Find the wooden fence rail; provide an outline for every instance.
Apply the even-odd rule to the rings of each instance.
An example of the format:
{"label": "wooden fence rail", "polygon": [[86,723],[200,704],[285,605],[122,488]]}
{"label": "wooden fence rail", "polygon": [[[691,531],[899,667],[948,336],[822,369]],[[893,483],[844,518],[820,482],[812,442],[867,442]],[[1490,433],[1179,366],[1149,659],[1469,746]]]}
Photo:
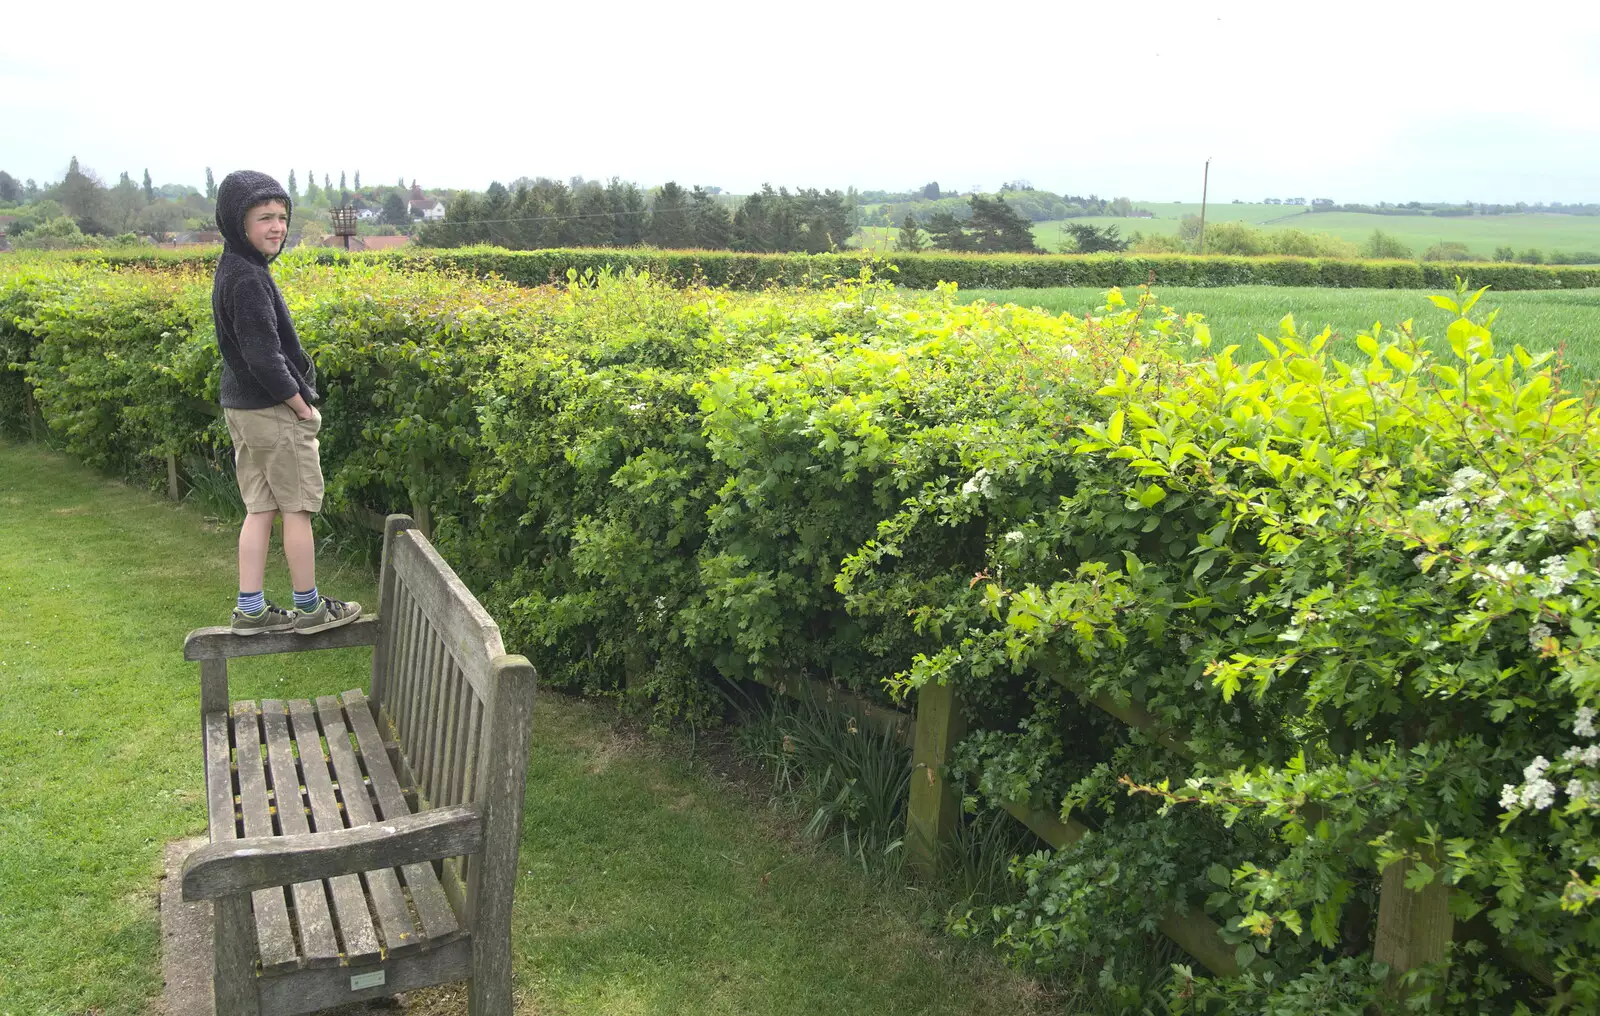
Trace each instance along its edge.
{"label": "wooden fence rail", "polygon": [[[770,682],[779,693],[878,725],[892,726],[912,749],[912,768],[907,815],[907,851],[916,869],[931,877],[938,874],[945,850],[953,841],[961,807],[957,789],[948,782],[950,754],[965,732],[959,700],[950,686],[928,685],[917,692],[914,715],[877,705],[809,678]],[[1403,885],[1412,862],[1400,861],[1383,871],[1373,958],[1390,966],[1395,981],[1403,972],[1442,960],[1457,929],[1447,906],[1452,890],[1438,880],[1418,892]],[[1158,929],[1217,976],[1236,976],[1240,971],[1234,945],[1225,940],[1223,928],[1198,910],[1174,911],[1160,918]],[[1120,703],[1107,694],[1088,699],[1089,703],[1180,755],[1193,756],[1179,732],[1164,728],[1139,702]],[[1047,844],[1059,848],[1075,843],[1090,832],[1089,827],[1019,802],[1005,802],[1003,808]],[[1499,957],[1548,986],[1555,983],[1548,966],[1499,942],[1491,942]],[[1059,659],[1043,659],[1037,664],[1040,672],[1065,684],[1068,673]],[[1464,930],[1471,937],[1483,937],[1482,921]]]}

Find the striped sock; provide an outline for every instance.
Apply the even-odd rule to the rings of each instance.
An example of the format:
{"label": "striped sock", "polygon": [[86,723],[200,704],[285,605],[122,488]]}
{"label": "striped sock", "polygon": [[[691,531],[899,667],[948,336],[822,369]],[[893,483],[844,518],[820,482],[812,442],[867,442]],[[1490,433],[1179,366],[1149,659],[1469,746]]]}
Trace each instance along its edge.
{"label": "striped sock", "polygon": [[317,609],[320,603],[320,597],[317,589],[314,585],[311,590],[303,592],[294,590],[293,595],[295,605],[298,610],[307,613],[312,613]]}
{"label": "striped sock", "polygon": [[254,617],[262,613],[265,609],[266,603],[263,591],[248,592],[238,592],[237,605],[238,610],[247,615]]}

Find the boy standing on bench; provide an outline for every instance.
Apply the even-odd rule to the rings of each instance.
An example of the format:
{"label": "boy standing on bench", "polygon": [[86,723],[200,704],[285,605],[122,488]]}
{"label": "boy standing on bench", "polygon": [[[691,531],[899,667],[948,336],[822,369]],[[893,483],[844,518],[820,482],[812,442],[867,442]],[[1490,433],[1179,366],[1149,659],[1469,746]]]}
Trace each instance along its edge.
{"label": "boy standing on bench", "polygon": [[[311,405],[317,400],[315,369],[298,340],[286,306],[267,266],[281,251],[287,236],[291,201],[281,186],[267,174],[242,170],[228,175],[218,188],[216,218],[225,243],[215,274],[212,300],[216,334],[222,360],[220,399],[234,448],[237,479],[247,513],[238,545],[239,594],[230,629],[239,636],[291,630],[307,634],[348,624],[360,616],[361,605],[320,596],[315,580],[315,547],[311,514],[321,509],[324,487],[319,458],[320,413]],[[264,575],[273,522],[282,514],[283,544],[292,580],[295,610],[284,610],[264,598]]]}

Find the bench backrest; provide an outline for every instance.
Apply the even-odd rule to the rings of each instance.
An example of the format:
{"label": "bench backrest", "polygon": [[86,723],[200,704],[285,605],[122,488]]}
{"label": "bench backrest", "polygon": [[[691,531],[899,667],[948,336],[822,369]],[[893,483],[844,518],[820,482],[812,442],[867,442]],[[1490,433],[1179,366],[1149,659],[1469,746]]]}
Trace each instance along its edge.
{"label": "bench backrest", "polygon": [[[408,517],[396,515],[387,520],[380,578],[380,629],[374,651],[370,698],[381,730],[399,744],[401,778],[415,788],[418,809],[474,804],[485,810],[485,855],[448,861],[446,887],[469,916],[474,910],[486,875],[497,884],[503,876],[514,879],[535,677],[525,658],[505,655],[498,626]],[[505,830],[496,831],[496,823],[510,825],[509,842]]]}

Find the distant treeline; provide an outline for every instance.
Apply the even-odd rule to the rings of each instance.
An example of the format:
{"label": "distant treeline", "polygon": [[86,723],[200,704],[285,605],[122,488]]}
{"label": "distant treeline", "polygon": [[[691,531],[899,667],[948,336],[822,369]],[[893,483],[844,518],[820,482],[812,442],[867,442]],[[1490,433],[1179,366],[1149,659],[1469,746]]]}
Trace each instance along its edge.
{"label": "distant treeline", "polygon": [[633,184],[613,178],[608,184],[577,180],[572,187],[556,179],[518,180],[513,188],[494,182],[485,193],[461,192],[447,207],[445,220],[423,226],[416,240],[425,246],[448,247],[490,244],[516,250],[568,247],[627,247],[644,244],[666,249],[726,249],[738,251],[819,253],[843,248],[858,226],[852,194],[831,190],[773,188],[769,185],[737,202],[708,187],[685,188],[670,181],[650,196]]}
{"label": "distant treeline", "polygon": [[[1128,197],[1105,198],[1095,195],[1058,194],[1033,188],[1027,181],[1019,180],[1002,184],[995,196],[1004,199],[1010,209],[1031,223],[1089,216],[1112,216],[1127,217],[1149,213],[1137,208]],[[963,221],[971,214],[970,196],[978,192],[974,190],[960,193],[942,189],[935,180],[916,190],[903,192],[861,191],[857,197],[862,208],[861,226],[899,226],[908,214],[925,221],[942,214],[949,214]]]}

